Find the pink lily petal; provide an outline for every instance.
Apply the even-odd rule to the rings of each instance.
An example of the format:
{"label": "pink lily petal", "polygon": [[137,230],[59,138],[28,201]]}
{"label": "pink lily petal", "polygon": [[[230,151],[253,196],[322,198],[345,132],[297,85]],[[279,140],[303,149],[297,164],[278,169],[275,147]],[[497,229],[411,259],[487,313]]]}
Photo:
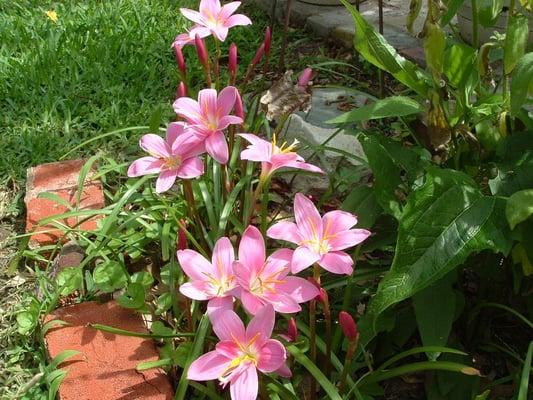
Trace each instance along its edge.
{"label": "pink lily petal", "polygon": [[212,113],[215,114],[217,110],[217,91],[214,89],[201,89],[198,94],[198,101],[200,108],[204,114]]}
{"label": "pink lily petal", "polygon": [[364,229],[350,229],[352,230],[343,231],[335,233],[333,237],[327,239],[332,251],[342,250],[356,245],[362,242],[368,238],[371,233]]}
{"label": "pink lily petal", "polygon": [[185,124],[182,122],[171,122],[167,127],[166,136],[166,140],[167,144],[171,146],[171,147],[178,137],[179,136],[183,134],[185,129]]}
{"label": "pink lily petal", "polygon": [[267,304],[260,309],[255,315],[250,322],[246,330],[246,340],[251,341],[257,334],[262,339],[260,343],[257,343],[257,346],[261,346],[272,334],[275,322],[275,314],[274,309],[271,304]]}
{"label": "pink lily petal", "polygon": [[189,33],[183,33],[176,36],[173,43],[172,42],[172,46],[175,46],[182,47],[186,45],[191,44],[194,42],[194,35],[192,38]]}
{"label": "pink lily petal", "polygon": [[242,14],[235,14],[231,16],[226,20],[225,25],[228,29],[229,28],[236,26],[244,26],[252,24],[252,21],[246,16]]}
{"label": "pink lily petal", "polygon": [[238,345],[235,341],[231,340],[227,340],[225,341],[221,341],[216,344],[216,352],[230,359],[234,359],[239,357],[240,351],[240,349]]}
{"label": "pink lily petal", "polygon": [[164,162],[163,160],[149,156],[147,157],[143,157],[136,160],[132,163],[128,169],[127,173],[128,177],[136,177],[149,174],[155,173],[159,173]]}
{"label": "pink lily petal", "polygon": [[299,156],[296,153],[292,152],[288,152],[290,153],[280,154],[273,154],[270,159],[271,164],[272,162],[272,167],[274,170],[286,167],[292,162],[297,160]]}
{"label": "pink lily petal", "polygon": [[291,264],[291,273],[296,274],[307,268],[316,262],[320,260],[320,255],[304,246],[300,246],[294,251]]}
{"label": "pink lily petal", "polygon": [[336,210],[325,213],[322,218],[323,222],[324,230],[324,234],[327,235],[339,231],[343,231],[348,230],[357,224],[357,217],[351,213],[339,210]]}
{"label": "pink lily petal", "polygon": [[233,264],[233,271],[235,274],[238,284],[244,288],[249,288],[250,283],[254,277],[255,278],[256,274],[252,271],[249,268],[239,261],[235,261]]}
{"label": "pink lily petal", "polygon": [[156,157],[163,158],[168,157],[171,153],[170,149],[168,145],[159,135],[151,134],[146,134],[141,137],[139,144],[141,148],[152,155]]}
{"label": "pink lily petal", "polygon": [[295,313],[301,311],[301,307],[289,294],[279,291],[275,293],[268,293],[262,296],[265,301],[271,304],[276,312],[285,313]]}
{"label": "pink lily petal", "polygon": [[289,276],[284,279],[285,282],[279,285],[280,289],[289,294],[289,296],[299,303],[303,303],[313,299],[320,294],[318,288],[307,280],[302,278],[293,276]]}
{"label": "pink lily petal", "polygon": [[206,283],[198,281],[189,282],[182,284],[179,288],[180,293],[187,297],[191,299],[196,300],[202,301],[207,300],[211,297],[206,294],[208,287]]}
{"label": "pink lily petal", "polygon": [[224,42],[229,32],[229,27],[221,26],[217,26],[216,29],[212,30],[214,35],[219,40],[222,42]]}
{"label": "pink lily petal", "polygon": [[197,35],[202,39],[207,37],[211,35],[211,29],[208,28],[204,26],[199,26],[197,25],[190,29],[189,34],[192,38],[190,42],[192,44],[196,43],[195,42],[195,36]]}
{"label": "pink lily petal", "polygon": [[243,122],[242,118],[235,116],[231,115],[227,115],[220,118],[218,126],[219,129],[226,129],[229,125],[236,124],[242,124]]}
{"label": "pink lily petal", "polygon": [[156,192],[158,193],[162,193],[166,191],[172,187],[175,182],[177,175],[177,171],[175,170],[162,170],[156,182]]}
{"label": "pink lily petal", "polygon": [[221,5],[219,0],[201,0],[199,6],[200,13],[204,15],[208,15],[209,14],[214,15],[218,14],[221,8]]}
{"label": "pink lily petal", "polygon": [[324,171],[318,167],[308,163],[297,161],[293,161],[286,163],[285,167],[289,167],[308,171],[316,173],[324,174]]}
{"label": "pink lily petal", "polygon": [[215,277],[219,278],[228,276],[232,275],[233,271],[233,267],[232,267],[234,259],[235,259],[233,246],[230,241],[227,237],[223,237],[216,241],[213,251],[212,258],[212,265],[215,266]]}
{"label": "pink lily petal", "polygon": [[187,117],[188,120],[192,121],[197,124],[202,124],[202,117],[200,107],[197,101],[187,97],[182,97],[175,100],[173,104],[173,108],[176,114],[182,117]]}
{"label": "pink lily petal", "polygon": [[231,360],[218,353],[215,351],[211,351],[201,356],[191,364],[187,372],[187,379],[199,381],[204,381],[216,379],[221,376],[228,367],[231,362]]}
{"label": "pink lily petal", "polygon": [[210,317],[212,313],[221,311],[226,310],[233,310],[233,297],[231,296],[227,296],[223,297],[212,297],[207,304],[207,312]]}
{"label": "pink lily petal", "polygon": [[193,250],[188,249],[184,250],[177,250],[177,257],[180,265],[183,271],[187,276],[193,280],[198,281],[206,281],[206,275],[212,274],[213,270],[212,266],[207,259],[200,254]]}
{"label": "pink lily petal", "polygon": [[180,11],[184,17],[198,24],[203,25],[204,21],[201,14],[199,12],[185,8],[180,8]]}
{"label": "pink lily petal", "polygon": [[239,1],[235,1],[225,4],[221,9],[220,14],[219,14],[221,18],[226,19],[230,17],[238,8],[241,4],[241,2]]}
{"label": "pink lily petal", "polygon": [[351,257],[346,253],[341,251],[334,251],[326,254],[322,257],[318,263],[326,270],[336,274],[342,274],[351,275],[353,271],[352,264],[353,266],[353,261]]}
{"label": "pink lily petal", "polygon": [[297,225],[303,240],[312,240],[321,239],[322,235],[322,221],[321,217],[312,201],[302,194],[297,192],[294,202],[294,212]]}
{"label": "pink lily petal", "polygon": [[201,154],[205,152],[205,137],[201,135],[197,134],[193,127],[188,127],[181,135],[177,137],[172,146],[172,153],[182,155],[182,158],[188,158],[196,156]]}
{"label": "pink lily petal", "polygon": [[297,225],[293,222],[285,221],[276,223],[267,230],[267,236],[274,239],[281,240],[297,244],[303,241],[299,233]]}
{"label": "pink lily petal", "polygon": [[204,173],[204,163],[197,157],[193,157],[187,159],[183,161],[179,168],[177,172],[178,177],[185,179],[190,179],[198,177]]}
{"label": "pink lily petal", "polygon": [[230,389],[230,395],[233,400],[256,400],[258,393],[258,379],[256,367],[250,362],[247,367],[231,382]]}
{"label": "pink lily petal", "polygon": [[286,276],[290,269],[290,265],[292,261],[292,258],[294,251],[290,249],[278,249],[268,257],[264,266],[262,273],[262,275],[268,276],[272,274],[277,273],[278,274],[277,279],[282,279]]}
{"label": "pink lily petal", "polygon": [[213,328],[213,330],[218,338],[222,341],[227,340],[236,340],[241,343],[245,342],[246,337],[244,324],[235,312],[228,310],[223,310],[223,311],[212,313],[210,317]]}
{"label": "pink lily petal", "polygon": [[282,367],[285,362],[286,358],[286,351],[284,346],[277,340],[269,339],[263,346],[260,351],[260,354],[258,362],[257,367],[261,372],[268,373],[273,372],[277,370]]}
{"label": "pink lily petal", "polygon": [[232,86],[225,87],[219,94],[217,101],[217,109],[221,115],[225,115],[229,114],[232,110],[234,106],[236,99],[237,93],[237,89]]}
{"label": "pink lily petal", "polygon": [[239,261],[253,271],[259,271],[262,267],[265,261],[266,256],[265,253],[265,247],[264,240],[260,231],[255,226],[249,225],[244,232],[239,245]]}
{"label": "pink lily petal", "polygon": [[286,378],[290,378],[292,377],[292,373],[290,369],[287,364],[287,363],[284,362],[281,367],[274,371],[276,373],[282,377]]}
{"label": "pink lily petal", "polygon": [[220,131],[216,131],[207,138],[205,142],[207,152],[217,161],[221,164],[226,164],[228,160],[229,156],[229,152],[227,143],[224,134]]}
{"label": "pink lily petal", "polygon": [[242,290],[240,298],[243,306],[247,312],[253,315],[257,314],[262,307],[263,309],[264,304],[261,299],[256,296],[248,291]]}

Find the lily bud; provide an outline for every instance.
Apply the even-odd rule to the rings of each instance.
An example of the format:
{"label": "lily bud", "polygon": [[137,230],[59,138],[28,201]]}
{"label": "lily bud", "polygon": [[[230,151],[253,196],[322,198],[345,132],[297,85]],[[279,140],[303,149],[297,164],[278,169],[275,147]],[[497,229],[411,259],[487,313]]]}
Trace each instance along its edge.
{"label": "lily bud", "polygon": [[177,98],[186,97],[187,95],[187,88],[184,82],[182,80],[179,85],[177,90],[176,97]]}
{"label": "lily bud", "polygon": [[271,47],[272,34],[270,26],[268,26],[265,31],[265,35],[264,40],[265,47],[264,50],[267,55],[270,53]]}
{"label": "lily bud", "polygon": [[244,120],[245,119],[243,107],[242,99],[240,94],[239,91],[236,91],[236,98],[234,108],[235,115],[239,117]]}
{"label": "lily bud", "polygon": [[298,85],[301,89],[305,90],[307,87],[312,78],[313,72],[314,71],[310,68],[306,68],[301,74],[298,81]]}
{"label": "lily bud", "polygon": [[326,290],[321,287],[319,289],[319,293],[315,299],[324,305],[329,305],[329,298]]}
{"label": "lily bud", "polygon": [[287,335],[289,339],[290,342],[295,342],[298,336],[298,331],[295,319],[293,318],[291,318],[288,323],[288,328]]}
{"label": "lily bud", "polygon": [[174,48],[175,56],[178,67],[183,77],[186,75],[186,65],[183,54],[181,46],[174,44],[173,46]]}
{"label": "lily bud", "polygon": [[230,75],[232,81],[234,82],[236,79],[238,67],[238,52],[237,47],[235,43],[232,43],[229,48],[228,63],[228,68]]}
{"label": "lily bud", "polygon": [[177,250],[184,250],[188,248],[187,239],[184,227],[186,226],[186,221],[182,219],[181,218],[180,223],[178,230],[177,246]]}
{"label": "lily bud", "polygon": [[345,336],[350,342],[354,342],[358,340],[359,334],[357,326],[352,316],[348,313],[342,310],[339,314],[339,323]]}
{"label": "lily bud", "polygon": [[205,45],[205,41],[197,34],[195,36],[195,45],[199,60],[203,67],[207,69],[209,65],[209,60],[207,50]]}
{"label": "lily bud", "polygon": [[259,63],[265,52],[265,43],[262,43],[259,48],[258,48],[254,57],[251,63],[251,67],[253,68],[254,67]]}

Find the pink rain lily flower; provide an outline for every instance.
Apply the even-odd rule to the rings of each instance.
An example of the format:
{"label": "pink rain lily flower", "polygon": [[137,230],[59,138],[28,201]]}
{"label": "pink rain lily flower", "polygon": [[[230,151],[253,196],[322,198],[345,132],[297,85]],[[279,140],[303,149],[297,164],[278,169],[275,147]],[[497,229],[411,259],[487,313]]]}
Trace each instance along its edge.
{"label": "pink rain lily flower", "polygon": [[206,150],[214,159],[223,164],[227,163],[229,155],[228,146],[223,132],[222,131],[232,124],[240,124],[243,122],[242,118],[230,114],[235,104],[237,93],[237,88],[229,86],[222,90],[218,96],[216,89],[204,89],[199,92],[197,101],[187,97],[183,97],[176,100],[173,105],[174,111],[186,120],[190,129],[194,131],[197,135],[205,139],[205,144]]}
{"label": "pink rain lily flower", "polygon": [[306,302],[316,297],[319,293],[318,289],[305,279],[293,276],[288,276],[292,251],[288,249],[279,249],[266,259],[264,240],[260,231],[253,226],[249,226],[243,234],[239,247],[239,260],[234,263],[233,267],[238,283],[241,287],[240,298],[245,309],[253,315],[257,314],[265,304],[271,304],[277,312],[288,313],[293,313],[301,311],[300,303]]}
{"label": "pink rain lily flower", "polygon": [[223,42],[227,37],[229,29],[235,26],[244,26],[252,23],[248,17],[242,14],[234,14],[237,9],[241,4],[239,1],[231,2],[221,7],[220,0],[201,0],[199,7],[199,12],[185,8],[180,9],[181,13],[188,19],[194,22],[197,25],[191,29],[190,33],[193,38],[195,34],[199,34],[202,38],[212,34],[217,39]]}
{"label": "pink rain lily flower", "polygon": [[263,181],[278,169],[285,167],[295,168],[317,173],[324,173],[321,169],[313,165],[303,162],[306,161],[293,150],[299,142],[295,139],[292,145],[287,146],[285,142],[279,147],[276,142],[276,137],[274,136],[271,143],[252,134],[238,134],[251,144],[241,152],[241,159],[260,162],[262,166],[261,177]]}
{"label": "pink rain lily flower", "polygon": [[299,192],[295,197],[294,206],[294,211],[296,223],[284,221],[274,225],[266,231],[269,237],[294,243],[298,245],[292,256],[291,267],[292,273],[297,273],[316,262],[326,270],[336,274],[352,274],[353,259],[345,252],[339,251],[356,245],[363,242],[371,233],[364,229],[350,229],[357,223],[357,219],[354,215],[347,212],[337,210],[328,212],[321,217],[313,202]]}
{"label": "pink rain lily flower", "polygon": [[209,314],[218,309],[231,309],[233,305],[233,297],[237,284],[233,271],[232,266],[234,259],[234,250],[229,238],[223,237],[217,241],[213,250],[211,263],[196,251],[190,250],[178,250],[177,256],[182,269],[191,281],[181,285],[179,289],[182,294],[192,299],[201,301],[208,300],[208,310]]}
{"label": "pink rain lily flower", "polygon": [[202,175],[204,171],[204,165],[198,156],[205,151],[201,139],[196,136],[182,123],[175,122],[168,125],[165,140],[159,136],[154,134],[147,134],[142,136],[140,140],[140,147],[151,155],[149,156],[140,158],[132,163],[127,171],[128,177],[136,177],[149,174],[160,173],[156,183],[156,192],[161,193],[166,191],[171,188],[177,177],[184,179],[191,179]]}
{"label": "pink rain lily flower", "polygon": [[231,310],[224,310],[211,314],[212,329],[220,340],[214,350],[203,355],[193,362],[187,371],[187,379],[199,381],[218,379],[224,385],[230,384],[231,400],[256,400],[258,393],[258,377],[257,370],[264,373],[276,372],[280,369],[285,370],[286,351],[283,345],[277,340],[270,338],[274,327],[275,315],[273,307],[268,305],[263,307],[251,321],[245,330],[244,324],[235,312]]}

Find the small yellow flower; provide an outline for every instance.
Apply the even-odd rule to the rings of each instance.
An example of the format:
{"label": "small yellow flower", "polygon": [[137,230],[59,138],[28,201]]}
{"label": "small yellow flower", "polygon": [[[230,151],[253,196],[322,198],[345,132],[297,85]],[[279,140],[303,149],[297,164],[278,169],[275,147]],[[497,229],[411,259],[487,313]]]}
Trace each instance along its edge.
{"label": "small yellow flower", "polygon": [[58,17],[56,12],[54,10],[50,10],[46,12],[47,17],[52,21],[55,23],[58,21]]}

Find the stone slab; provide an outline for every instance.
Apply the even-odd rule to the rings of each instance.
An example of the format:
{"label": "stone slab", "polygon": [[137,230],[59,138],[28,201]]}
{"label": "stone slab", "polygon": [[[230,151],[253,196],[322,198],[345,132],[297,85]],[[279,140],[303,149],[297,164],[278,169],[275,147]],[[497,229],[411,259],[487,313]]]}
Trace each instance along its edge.
{"label": "stone slab", "polygon": [[[37,232],[31,237],[30,246],[53,244],[63,238],[63,232],[52,225],[36,226],[42,219],[65,213],[70,210],[65,205],[48,198],[39,198],[40,193],[49,192],[61,198],[74,207],[76,204],[79,173],[86,160],[78,159],[39,165],[28,169],[27,174],[27,183],[25,201],[27,210],[26,227],[27,232]],[[94,209],[99,209],[105,206],[104,196],[101,181],[92,180],[93,170],[86,178],[79,206],[79,210]],[[80,230],[96,230],[97,222],[102,216],[95,216],[90,218],[74,217],[58,221],[72,228],[77,226]]]}
{"label": "stone slab", "polygon": [[98,323],[136,332],[147,333],[140,315],[130,310],[124,309],[114,302],[99,304],[95,302],[88,302],[59,308],[47,317],[46,321],[57,319],[65,321],[68,325],[50,329],[46,335],[45,340],[50,359],[65,350],[76,350],[81,353],[61,363],[60,367],[68,371],[59,389],[59,400],[169,400],[173,398],[173,389],[166,374],[161,369],[152,369],[138,372],[134,369],[139,363],[158,359],[158,353],[152,340],[116,335],[92,329],[88,324]]}

